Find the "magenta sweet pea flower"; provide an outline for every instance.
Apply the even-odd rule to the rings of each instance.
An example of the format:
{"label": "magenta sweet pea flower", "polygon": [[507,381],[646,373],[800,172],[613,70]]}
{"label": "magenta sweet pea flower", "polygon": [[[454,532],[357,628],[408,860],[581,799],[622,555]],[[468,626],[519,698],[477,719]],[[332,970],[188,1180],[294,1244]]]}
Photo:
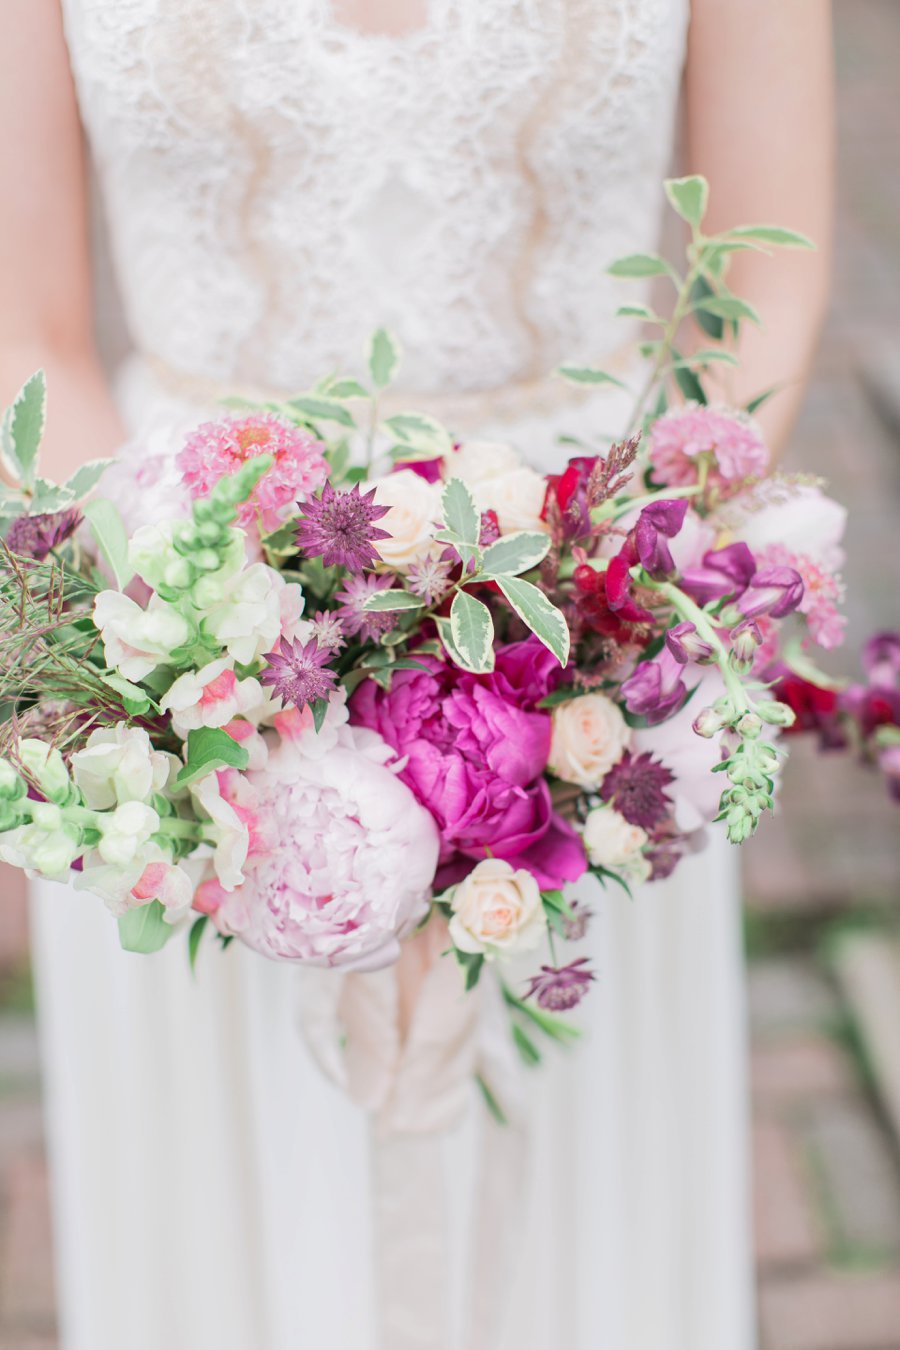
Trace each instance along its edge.
{"label": "magenta sweet pea flower", "polygon": [[622,684],[621,689],[627,709],[635,715],[644,717],[650,726],[665,720],[679,709],[687,696],[688,691],[683,679],[683,666],[666,647],[657,657],[639,664],[632,675]]}
{"label": "magenta sweet pea flower", "polygon": [[419,659],[429,670],[397,671],[388,691],[367,680],[355,692],[351,704],[352,721],[376,730],[404,761],[400,776],[435,819],[441,834],[441,866],[437,886],[449,885],[471,869],[466,860],[494,856],[531,871],[542,886],[555,887],[581,876],[585,869],[584,851],[574,831],[553,810],[548,784],[543,776],[549,752],[551,725],[549,714],[528,707],[541,685],[526,692],[522,683],[521,653],[502,653],[498,678],[473,676],[425,655]]}
{"label": "magenta sweet pea flower", "polygon": [[664,579],[673,575],[676,569],[667,540],[675,537],[682,528],[688,507],[687,499],[660,500],[643,508],[633,529],[634,546],[637,556],[645,570],[656,579]]}
{"label": "magenta sweet pea flower", "polygon": [[671,654],[679,664],[685,665],[692,661],[699,662],[709,661],[713,655],[713,648],[706,640],[700,637],[694,624],[685,620],[667,631],[665,638],[666,646]]}
{"label": "magenta sweet pea flower", "polygon": [[769,615],[775,619],[784,617],[797,609],[803,597],[804,589],[802,577],[794,568],[775,566],[756,571],[749,585],[736,602],[736,608],[745,619],[755,619],[763,615]]}
{"label": "magenta sweet pea flower", "polygon": [[862,654],[862,663],[870,684],[875,687],[892,689],[900,685],[900,633],[887,631],[873,635],[865,644]]}
{"label": "magenta sweet pea flower", "polygon": [[748,587],[756,571],[756,561],[749,547],[744,542],[738,542],[724,548],[707,551],[703,556],[701,566],[685,569],[678,583],[683,590],[701,605],[729,596],[740,594]]}

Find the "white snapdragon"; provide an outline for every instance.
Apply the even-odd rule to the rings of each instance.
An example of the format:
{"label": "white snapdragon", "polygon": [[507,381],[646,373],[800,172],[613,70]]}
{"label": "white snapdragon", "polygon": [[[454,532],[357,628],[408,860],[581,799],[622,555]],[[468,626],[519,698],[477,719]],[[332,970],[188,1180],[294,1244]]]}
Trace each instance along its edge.
{"label": "white snapdragon", "polygon": [[72,755],[73,776],[86,805],[93,810],[105,810],[130,801],[147,802],[155,792],[163,791],[177,762],[173,757],[153,748],[148,734],[143,728],[129,727],[124,721],[111,728],[100,728],[91,733],[85,747]]}
{"label": "white snapdragon", "polygon": [[128,680],[134,682],[142,680],[158,666],[167,663],[173,650],[186,645],[192,637],[191,625],[181,612],[154,594],[144,609],[122,593],[114,591],[103,591],[97,595],[94,605],[94,621],[102,636],[107,666],[118,671]]}
{"label": "white snapdragon", "polygon": [[97,845],[97,851],[104,862],[114,865],[124,865],[134,862],[142,856],[142,852],[160,827],[160,821],[156,811],[144,803],[136,801],[128,801],[109,812],[96,817],[97,824],[101,831],[101,837]]}
{"label": "white snapdragon", "polygon": [[160,709],[171,714],[173,730],[184,739],[190,730],[206,727],[225,727],[233,718],[242,717],[255,724],[269,710],[271,701],[256,678],[238,679],[234,672],[234,662],[229,658],[223,658],[195,671],[188,671],[176,680],[161,700]]}

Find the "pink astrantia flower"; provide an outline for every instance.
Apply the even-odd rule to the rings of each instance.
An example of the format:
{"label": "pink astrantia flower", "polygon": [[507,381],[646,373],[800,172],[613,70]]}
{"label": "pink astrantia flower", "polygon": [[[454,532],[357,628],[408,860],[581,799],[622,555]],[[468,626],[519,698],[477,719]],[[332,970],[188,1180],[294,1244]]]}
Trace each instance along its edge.
{"label": "pink astrantia flower", "polygon": [[531,979],[525,998],[535,997],[539,1006],[550,1012],[566,1012],[576,1006],[588,991],[595,976],[588,966],[588,957],[581,957],[568,965],[558,968],[542,966],[539,974]]}
{"label": "pink astrantia flower", "polygon": [[272,754],[265,772],[248,776],[260,814],[271,822],[279,846],[248,857],[243,884],[228,894],[215,884],[201,889],[194,903],[213,914],[217,926],[273,960],[371,971],[391,963],[399,956],[399,939],[426,915],[440,845],[434,821],[385,763],[391,752],[381,739],[368,731],[342,726],[337,743],[328,755],[310,757],[296,740],[284,740]]}
{"label": "pink astrantia flower", "polygon": [[274,463],[259,482],[250,498],[239,509],[239,522],[248,528],[258,521],[263,533],[271,533],[290,517],[298,501],[306,499],[325,483],[328,471],[321,443],[308,432],[292,426],[270,413],[255,413],[241,418],[233,417],[201,424],[189,437],[175,461],[193,498],[206,497],[221,478],[234,472],[249,459],[262,455],[273,455]]}
{"label": "pink astrantia flower", "polygon": [[656,420],[650,433],[650,460],[657,480],[668,485],[689,485],[700,481],[699,456],[711,456],[708,480],[722,489],[747,479],[763,476],[769,464],[770,455],[759,427],[751,418],[722,407],[687,403]]}

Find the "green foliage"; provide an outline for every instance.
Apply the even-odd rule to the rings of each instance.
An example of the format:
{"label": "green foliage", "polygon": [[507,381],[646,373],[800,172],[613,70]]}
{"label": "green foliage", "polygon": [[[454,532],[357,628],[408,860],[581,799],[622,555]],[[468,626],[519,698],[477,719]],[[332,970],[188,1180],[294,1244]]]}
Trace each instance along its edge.
{"label": "green foliage", "polygon": [[459,590],[454,597],[450,615],[450,625],[454,648],[460,654],[462,667],[475,673],[486,673],[493,669],[494,662],[493,642],[494,634],[493,622],[490,611],[486,605],[464,590]]}
{"label": "green foliage", "polygon": [[102,498],[97,498],[84,505],[83,512],[101,556],[109,565],[119,589],[124,589],[134,575],[128,559],[128,536],[120,514],[112,502]]}
{"label": "green foliage", "polygon": [[130,910],[118,918],[118,927],[120,943],[124,950],[142,954],[150,954],[159,950],[165,945],[174,931],[172,925],[166,922],[164,908],[158,900],[154,900]]}
{"label": "green foliage", "polygon": [[699,176],[692,176],[667,180],[664,185],[666,195],[671,205],[680,216],[693,227],[698,229],[706,212],[709,193],[707,180]]}
{"label": "green foliage", "polygon": [[610,384],[623,388],[625,387],[621,380],[605,371],[592,367],[568,365],[559,367],[558,373],[571,382],[579,384],[594,385]]}
{"label": "green foliage", "polygon": [[368,366],[373,383],[379,389],[385,388],[392,382],[399,364],[399,347],[392,335],[383,329],[379,329],[372,336],[369,343],[367,357]]}
{"label": "green foliage", "polygon": [[399,588],[375,592],[366,599],[363,605],[364,610],[372,612],[390,612],[413,611],[423,608],[425,604],[424,600],[410,592]]}
{"label": "green foliage", "polygon": [[202,914],[193,922],[188,939],[188,950],[189,964],[192,971],[196,970],[196,963],[201,939],[208,922],[207,914]]}
{"label": "green foliage", "polygon": [[25,384],[4,416],[0,430],[3,456],[15,477],[27,489],[33,485],[36,472],[38,453],[44,429],[46,416],[46,383],[43,370],[38,370]]}
{"label": "green foliage", "polygon": [[550,548],[550,537],[544,533],[523,531],[505,536],[491,544],[484,552],[482,562],[482,571],[490,577],[517,576],[538,566],[543,560]]}
{"label": "green foliage", "polygon": [[202,727],[188,731],[185,763],[175,779],[176,786],[186,786],[216,769],[227,767],[245,769],[250,758],[247,749],[236,742],[222,728]]}
{"label": "green foliage", "polygon": [[644,254],[640,253],[623,257],[613,262],[607,270],[611,276],[623,278],[644,278],[665,275],[677,280],[677,275],[666,260],[655,254]]}
{"label": "green foliage", "polygon": [[459,478],[451,478],[444,488],[442,495],[442,511],[446,527],[457,539],[464,543],[477,546],[480,535],[480,516],[471,492],[467,485]]}
{"label": "green foliage", "polygon": [[562,666],[566,666],[569,656],[570,636],[564,616],[538,587],[519,578],[507,577],[497,577],[497,583],[512,607],[526,625],[553,654]]}
{"label": "green foliage", "polygon": [[339,399],[308,395],[303,395],[291,400],[286,406],[302,420],[314,424],[321,421],[332,422],[353,430],[356,425],[352,414]]}

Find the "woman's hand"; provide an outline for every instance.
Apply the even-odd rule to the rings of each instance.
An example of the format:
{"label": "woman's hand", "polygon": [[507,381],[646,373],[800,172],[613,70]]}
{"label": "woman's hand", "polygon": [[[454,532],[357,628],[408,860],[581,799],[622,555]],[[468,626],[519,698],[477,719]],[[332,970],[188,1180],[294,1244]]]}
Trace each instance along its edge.
{"label": "woman's hand", "polygon": [[740,348],[741,366],[723,391],[729,399],[741,404],[777,383],[785,387],[757,413],[776,452],[782,447],[799,408],[812,363],[828,297],[831,260],[834,122],[831,11],[829,0],[693,0],[686,81],[688,171],[704,174],[710,181],[710,208],[704,225],[709,234],[740,224],[763,223],[782,225],[809,235],[818,246],[814,253],[777,250],[772,257],[747,251],[734,255],[727,283],[761,313],[763,329],[745,325]]}
{"label": "woman's hand", "polygon": [[4,185],[3,209],[0,213],[0,407],[8,405],[24,381],[39,367],[46,368],[48,383],[48,427],[42,455],[43,475],[61,482],[86,460],[110,453],[123,439],[121,426],[99,365],[94,345],[84,157],[78,113],[58,0],[5,0],[0,8],[0,180]]}

